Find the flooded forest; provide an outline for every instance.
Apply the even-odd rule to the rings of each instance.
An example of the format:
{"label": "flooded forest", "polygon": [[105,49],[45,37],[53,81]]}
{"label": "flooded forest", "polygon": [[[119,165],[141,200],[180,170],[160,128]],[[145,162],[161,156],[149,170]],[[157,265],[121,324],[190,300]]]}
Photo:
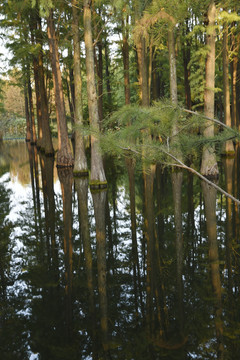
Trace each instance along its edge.
{"label": "flooded forest", "polygon": [[182,360],[199,359],[237,360],[240,352],[240,181],[240,99],[240,24],[240,5],[238,1],[154,0],[110,1],[92,0],[3,0],[0,6],[0,152],[0,358],[4,360],[101,360]]}

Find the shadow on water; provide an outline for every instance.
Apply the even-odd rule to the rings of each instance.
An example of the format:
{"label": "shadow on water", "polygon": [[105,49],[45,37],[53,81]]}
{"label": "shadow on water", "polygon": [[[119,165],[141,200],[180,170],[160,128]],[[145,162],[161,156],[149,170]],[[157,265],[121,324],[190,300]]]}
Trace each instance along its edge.
{"label": "shadow on water", "polygon": [[[206,359],[237,359],[240,351],[239,282],[239,209],[235,204],[217,193],[215,189],[185,172],[171,172],[160,166],[145,166],[143,171],[141,164],[132,159],[114,160],[106,159],[106,172],[109,186],[107,191],[90,192],[87,178],[73,179],[72,169],[56,169],[53,159],[37,153],[35,147],[20,141],[13,143],[3,142],[1,146],[0,167],[0,201],[1,205],[0,222],[0,347],[1,359],[41,359],[45,360],[76,359],[134,359],[138,360],[167,359],[171,360]],[[237,155],[235,159],[224,159],[220,181],[227,191],[239,198],[239,163]]]}

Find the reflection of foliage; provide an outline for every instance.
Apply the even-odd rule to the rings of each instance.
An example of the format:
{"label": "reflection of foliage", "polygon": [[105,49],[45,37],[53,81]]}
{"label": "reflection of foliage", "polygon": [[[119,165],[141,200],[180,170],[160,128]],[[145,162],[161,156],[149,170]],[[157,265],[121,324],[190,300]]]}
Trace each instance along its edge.
{"label": "reflection of foliage", "polygon": [[3,133],[4,138],[17,138],[22,137],[24,138],[26,134],[26,122],[25,118],[17,117],[16,115],[7,113],[3,113],[0,120],[0,129]]}

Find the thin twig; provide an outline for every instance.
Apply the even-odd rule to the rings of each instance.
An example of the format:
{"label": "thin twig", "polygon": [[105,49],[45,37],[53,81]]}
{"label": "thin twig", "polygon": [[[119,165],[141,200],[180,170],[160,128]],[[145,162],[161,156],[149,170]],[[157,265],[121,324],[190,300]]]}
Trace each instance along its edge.
{"label": "thin twig", "polygon": [[227,129],[232,131],[235,132],[235,130],[218,120],[214,118],[209,117],[203,114],[198,113],[191,110],[186,109],[182,108],[180,109],[183,110],[185,112],[195,115],[202,117],[206,119],[214,122],[221,126],[226,128]]}
{"label": "thin twig", "polygon": [[[239,200],[230,194],[225,191],[220,187],[213,182],[208,179],[197,171],[190,167],[184,164],[183,162],[167,151],[161,148],[160,151],[161,151],[170,157],[178,163],[170,164],[167,165],[183,168],[191,172],[196,175],[211,186],[235,202],[239,205],[240,205],[240,200]],[[129,151],[134,153],[138,155],[144,155],[137,151],[132,149],[128,147],[127,148],[119,146],[122,150]],[[151,146],[149,147],[153,147],[155,146]]]}
{"label": "thin twig", "polygon": [[239,205],[240,205],[240,200],[239,200],[231,195],[225,191],[220,187],[213,182],[208,179],[192,168],[186,165],[180,160],[170,153],[162,149],[161,149],[164,153],[176,161],[178,164],[173,165],[179,167],[180,167],[185,169],[193,173],[213,187],[222,193],[227,197],[231,199]]}

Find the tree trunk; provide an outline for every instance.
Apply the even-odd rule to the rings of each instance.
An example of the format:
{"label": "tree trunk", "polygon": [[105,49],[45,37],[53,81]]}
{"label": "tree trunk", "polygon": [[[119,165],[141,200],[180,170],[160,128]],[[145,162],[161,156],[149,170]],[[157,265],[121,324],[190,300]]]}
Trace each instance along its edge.
{"label": "tree trunk", "polygon": [[232,40],[232,45],[233,57],[231,65],[232,75],[232,120],[232,124],[236,129],[238,126],[238,120],[237,101],[237,83],[238,63],[238,53],[240,42],[240,34],[238,34],[237,39],[237,43],[236,41],[235,34],[232,34],[231,38]]}
{"label": "tree trunk", "polygon": [[[230,100],[229,79],[229,68],[228,47],[228,25],[225,21],[223,31],[223,85],[224,107],[224,116],[225,124],[231,127],[231,121]],[[225,145],[224,148],[224,153],[227,155],[232,155],[234,152],[233,140],[228,140]]]}
{"label": "tree trunk", "polygon": [[34,56],[33,62],[34,64],[34,71],[35,85],[37,105],[38,125],[38,140],[37,144],[40,149],[45,152],[46,155],[54,155],[54,151],[53,147],[49,122],[48,109],[46,93],[44,77],[43,60],[43,53],[42,49],[43,39],[41,25],[41,19],[38,13],[38,7],[36,6],[31,14],[30,24],[31,36],[31,40],[33,45],[40,44],[40,49],[37,56]]}
{"label": "tree trunk", "polygon": [[78,2],[77,0],[72,0],[73,23],[72,24],[73,36],[74,58],[74,80],[75,102],[74,112],[75,132],[75,154],[74,171],[74,175],[87,175],[88,173],[87,159],[86,158],[84,144],[84,139],[80,127],[83,126],[82,98],[82,86],[81,69],[80,48],[79,25],[79,16],[77,8]]}
{"label": "tree trunk", "polygon": [[28,78],[28,89],[29,107],[30,122],[31,138],[31,144],[34,145],[37,143],[36,129],[35,124],[35,119],[33,103],[32,90],[30,78],[30,75]]}
{"label": "tree trunk", "polygon": [[66,117],[63,91],[61,73],[59,61],[58,46],[55,32],[55,28],[53,16],[53,11],[51,8],[49,16],[47,20],[47,25],[49,46],[51,57],[51,61],[53,76],[54,92],[55,98],[56,112],[58,131],[58,142],[57,165],[59,167],[66,167],[73,166],[73,159],[71,150],[68,139],[68,135]]}
{"label": "tree trunk", "polygon": [[109,51],[108,46],[107,39],[105,39],[104,48],[105,46],[105,62],[106,80],[107,93],[108,99],[108,103],[107,108],[109,112],[112,111],[112,93],[111,89],[110,74],[109,68],[110,64],[109,57]]}
{"label": "tree trunk", "polygon": [[39,22],[40,34],[41,48],[38,55],[38,60],[39,82],[39,88],[41,101],[42,117],[42,143],[41,145],[44,151],[46,156],[49,156],[54,155],[54,151],[53,147],[51,134],[49,121],[48,108],[46,92],[44,77],[43,59],[42,42],[41,20],[38,18]]}
{"label": "tree trunk", "polygon": [[[188,67],[188,66],[190,59],[190,45],[191,47],[189,40],[186,40],[186,44],[183,45],[183,58],[184,72],[184,76],[185,96],[185,102],[187,109],[191,110],[191,91],[189,78],[190,76],[190,71]],[[185,37],[189,32],[188,23],[188,19],[186,22],[186,28],[187,26]]]}
{"label": "tree trunk", "polygon": [[25,82],[24,87],[24,91],[25,107],[26,124],[26,141],[29,142],[30,142],[31,138],[30,121],[30,117],[28,101],[28,95],[27,86],[27,82]]}
{"label": "tree trunk", "polygon": [[139,74],[140,95],[140,97],[142,106],[144,106],[148,107],[150,103],[148,87],[148,69],[147,62],[146,45],[146,41],[142,36],[140,40],[136,45],[137,49],[138,60]]}
{"label": "tree trunk", "polygon": [[103,119],[103,67],[102,48],[102,39],[100,39],[97,44],[98,50],[98,54],[97,73],[97,77],[98,95],[98,109],[99,115],[100,129],[101,127],[101,123]]}
{"label": "tree trunk", "polygon": [[176,65],[175,46],[174,32],[174,28],[169,28],[168,33],[168,50],[169,54],[170,74],[170,96],[171,100],[174,105],[177,105],[178,102],[177,97],[177,80]]}
{"label": "tree trunk", "polygon": [[[204,100],[204,113],[207,117],[214,118],[214,98],[215,76],[215,27],[216,7],[214,1],[212,1],[208,9],[208,15],[207,38],[206,43],[208,47],[208,52],[206,62],[206,66]],[[203,149],[201,169],[201,173],[205,176],[210,177],[217,177],[219,173],[216,158],[214,146],[206,145]],[[206,129],[204,131],[204,137],[210,137],[214,136],[214,126],[212,122],[208,121],[206,125]]]}
{"label": "tree trunk", "polygon": [[[128,35],[128,31],[126,30],[124,34],[123,32],[123,38],[122,53],[123,57],[124,75],[124,85],[125,101],[125,105],[130,104],[130,89],[129,70],[129,52]],[[124,27],[124,23],[122,21],[122,27]]]}
{"label": "tree trunk", "polygon": [[91,174],[90,187],[106,187],[107,183],[105,175],[98,137],[100,131],[99,126],[99,120],[98,105],[96,87],[95,82],[94,59],[94,55],[92,37],[91,15],[90,0],[84,0],[84,35],[86,54],[86,63],[87,85],[88,104],[89,112],[89,118],[93,133],[91,136]]}

